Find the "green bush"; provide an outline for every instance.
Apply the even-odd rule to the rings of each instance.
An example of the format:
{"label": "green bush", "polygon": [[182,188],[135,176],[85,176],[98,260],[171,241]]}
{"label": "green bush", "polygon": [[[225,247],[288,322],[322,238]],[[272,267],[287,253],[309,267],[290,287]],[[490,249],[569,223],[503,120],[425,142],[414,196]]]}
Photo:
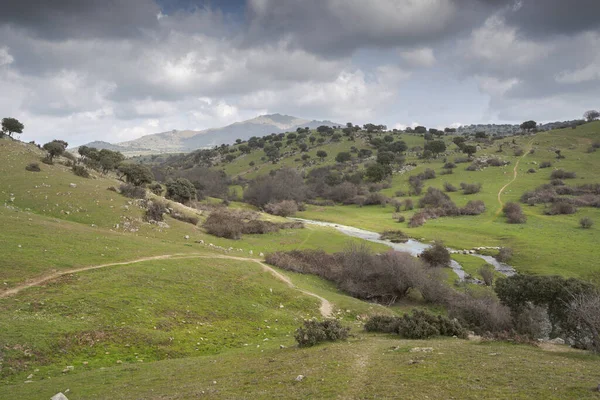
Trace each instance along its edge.
{"label": "green bush", "polygon": [[413,310],[411,314],[405,314],[401,317],[379,316],[374,316],[370,318],[364,326],[365,330],[370,332],[397,333],[402,337],[408,339],[425,339],[436,336],[454,336],[466,338],[467,332],[458,321],[448,319],[447,317],[437,316],[418,310]]}
{"label": "green bush", "polygon": [[332,341],[343,340],[348,338],[349,328],[343,326],[338,320],[332,319],[327,319],[321,322],[314,320],[305,320],[302,327],[298,328],[295,333],[295,338],[300,348],[301,347],[309,347],[325,341]]}
{"label": "green bush", "polygon": [[165,206],[161,203],[156,202],[152,202],[146,211],[145,216],[146,220],[149,221],[155,221],[159,222],[164,220],[164,215],[167,211]]}
{"label": "green bush", "polygon": [[80,165],[73,165],[72,168],[73,173],[77,176],[88,178],[90,177],[90,175],[86,168]]}
{"label": "green bush", "polygon": [[30,163],[24,168],[28,171],[33,172],[40,172],[41,170],[41,169],[38,163]]}

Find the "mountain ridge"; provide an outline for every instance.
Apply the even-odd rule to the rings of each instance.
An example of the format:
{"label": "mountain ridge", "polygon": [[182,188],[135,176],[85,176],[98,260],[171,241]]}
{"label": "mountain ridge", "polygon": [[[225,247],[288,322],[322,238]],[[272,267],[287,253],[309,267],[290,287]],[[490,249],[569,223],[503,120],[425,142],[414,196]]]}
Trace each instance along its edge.
{"label": "mountain ridge", "polygon": [[127,155],[133,155],[153,153],[164,153],[185,152],[232,143],[237,139],[246,140],[253,136],[263,136],[267,134],[293,131],[300,127],[314,129],[321,125],[332,126],[337,126],[341,124],[326,120],[322,121],[305,119],[287,115],[277,113],[258,116],[248,120],[235,122],[224,127],[212,128],[197,131],[188,129],[167,131],[146,135],[133,140],[116,143],[111,143],[98,141],[84,144],[89,147],[104,148],[112,150],[117,150]]}

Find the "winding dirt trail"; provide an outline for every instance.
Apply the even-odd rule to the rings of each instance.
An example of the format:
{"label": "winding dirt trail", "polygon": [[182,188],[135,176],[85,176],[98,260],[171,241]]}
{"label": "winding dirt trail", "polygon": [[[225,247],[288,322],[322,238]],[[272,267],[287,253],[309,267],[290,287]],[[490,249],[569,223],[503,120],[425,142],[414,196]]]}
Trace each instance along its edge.
{"label": "winding dirt trail", "polygon": [[273,268],[259,260],[251,258],[222,255],[192,254],[181,253],[177,254],[163,255],[151,257],[147,257],[129,261],[104,264],[77,268],[63,271],[59,271],[40,277],[36,278],[25,283],[0,293],[0,299],[9,297],[17,294],[25,289],[41,285],[66,275],[92,270],[115,266],[127,265],[156,260],[175,259],[175,260],[182,259],[198,258],[207,259],[227,259],[241,261],[253,262],[259,264],[264,271],[268,272],[277,279],[285,283],[289,287],[309,296],[319,299],[321,303],[320,310],[323,317],[330,317],[333,311],[333,306],[328,300],[316,294],[300,288],[294,285],[290,279]]}
{"label": "winding dirt trail", "polygon": [[499,191],[497,196],[499,207],[495,214],[496,217],[501,213],[504,205],[502,201],[501,196],[505,189],[509,186],[514,182],[515,182],[518,176],[518,168],[521,161],[524,158],[528,155],[532,145],[533,139],[532,139],[527,143],[527,148],[524,153],[517,161],[513,169],[513,179],[503,186]]}

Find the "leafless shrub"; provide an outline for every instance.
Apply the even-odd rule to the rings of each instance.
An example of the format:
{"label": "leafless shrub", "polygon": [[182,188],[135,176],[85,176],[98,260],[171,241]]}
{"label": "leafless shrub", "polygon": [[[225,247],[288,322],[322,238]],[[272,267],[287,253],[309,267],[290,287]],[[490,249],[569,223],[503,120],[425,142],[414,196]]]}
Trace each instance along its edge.
{"label": "leafless shrub", "polygon": [[542,169],[551,167],[552,165],[553,164],[549,161],[545,161],[541,163],[540,163],[539,167]]}
{"label": "leafless shrub", "polygon": [[482,186],[480,183],[476,183],[470,184],[462,182],[460,185],[461,189],[463,190],[463,194],[467,195],[472,194],[474,194],[480,192]]}
{"label": "leafless shrub", "polygon": [[577,347],[587,349],[600,354],[600,294],[597,290],[592,292],[582,293],[574,295],[569,305],[569,316],[570,324],[574,327],[573,331],[575,335],[573,338],[576,342]]}
{"label": "leafless shrub", "polygon": [[523,213],[521,208],[519,204],[513,202],[509,202],[503,207],[503,211],[506,217],[508,222],[514,224],[520,224],[526,222],[526,217]]}
{"label": "leafless shrub", "polygon": [[545,215],[563,215],[574,214],[578,209],[572,204],[565,201],[559,201],[552,204],[549,209],[545,210]]}
{"label": "leafless shrub", "polygon": [[484,202],[480,200],[470,200],[464,207],[460,209],[460,214],[463,215],[479,215],[485,212],[486,207]]}
{"label": "leafless shrub", "polygon": [[459,189],[450,183],[446,182],[444,184],[444,190],[447,192],[455,192]]}
{"label": "leafless shrub", "polygon": [[569,172],[562,169],[558,169],[551,172],[551,179],[572,179],[576,178],[576,173],[574,172]]}
{"label": "leafless shrub", "polygon": [[449,267],[451,260],[450,254],[449,252],[441,241],[435,241],[433,245],[425,250],[420,254],[420,258],[428,265],[435,268],[440,267]]}
{"label": "leafless shrub", "polygon": [[483,265],[478,271],[482,278],[486,286],[491,286],[493,285],[494,277],[494,268],[488,264]]}
{"label": "leafless shrub", "polygon": [[148,207],[145,213],[145,217],[147,221],[155,221],[159,222],[164,220],[164,215],[167,211],[165,205],[159,202],[153,201]]}
{"label": "leafless shrub", "polygon": [[145,199],[146,197],[146,190],[142,187],[127,183],[128,184],[121,184],[119,188],[119,192],[124,196],[131,198],[138,199]]}
{"label": "leafless shrub", "polygon": [[275,203],[269,203],[265,205],[265,211],[271,214],[285,217],[294,215],[298,210],[298,206],[296,202],[292,200],[285,200]]}
{"label": "leafless shrub", "polygon": [[241,238],[243,227],[243,223],[239,218],[225,210],[218,210],[211,213],[204,223],[203,226],[209,234],[220,237],[237,240]]}
{"label": "leafless shrub", "polygon": [[405,211],[413,210],[414,208],[413,200],[411,199],[406,199],[404,202],[404,207]]}
{"label": "leafless shrub", "polygon": [[507,247],[501,247],[497,255],[493,257],[498,261],[504,263],[509,262],[513,255],[513,251],[511,248]]}

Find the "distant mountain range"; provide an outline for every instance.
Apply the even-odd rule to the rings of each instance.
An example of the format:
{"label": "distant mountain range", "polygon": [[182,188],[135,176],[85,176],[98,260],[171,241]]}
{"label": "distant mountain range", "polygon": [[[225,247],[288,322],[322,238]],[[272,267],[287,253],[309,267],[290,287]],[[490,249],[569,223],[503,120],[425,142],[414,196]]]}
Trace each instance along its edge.
{"label": "distant mountain range", "polygon": [[253,136],[262,136],[272,133],[279,133],[293,131],[300,127],[306,127],[314,129],[321,125],[332,126],[338,126],[342,124],[326,121],[309,120],[281,114],[260,115],[258,117],[219,128],[213,128],[200,131],[186,130],[177,130],[147,135],[134,140],[113,144],[101,141],[94,141],[85,145],[89,147],[119,151],[126,155],[133,155],[155,153],[166,153],[189,152],[201,148],[206,148],[226,144],[234,143],[236,139],[246,140]]}

